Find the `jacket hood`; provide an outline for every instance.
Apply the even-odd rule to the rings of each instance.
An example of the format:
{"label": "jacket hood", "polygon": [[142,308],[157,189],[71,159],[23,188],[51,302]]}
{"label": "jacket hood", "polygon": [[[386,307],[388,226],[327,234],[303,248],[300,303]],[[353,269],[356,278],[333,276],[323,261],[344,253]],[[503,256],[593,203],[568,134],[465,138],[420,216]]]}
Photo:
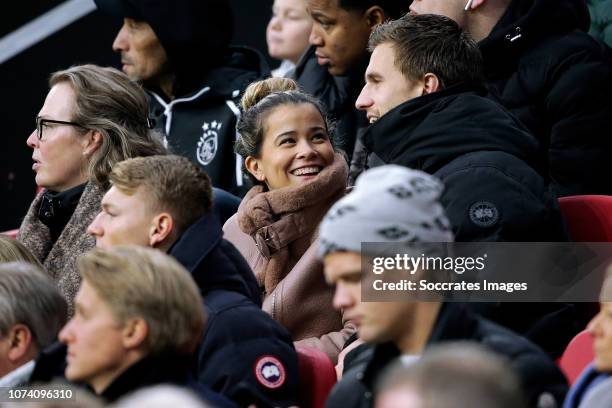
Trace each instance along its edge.
{"label": "jacket hood", "polygon": [[258,79],[265,78],[270,76],[270,68],[262,54],[258,51],[252,48],[243,46],[230,46],[223,61],[223,64],[212,69],[204,75],[200,74],[199,82],[212,87],[207,97],[218,96],[222,97],[226,100],[236,98],[235,92],[238,90],[243,90],[252,82]]}
{"label": "jacket hood", "polygon": [[563,34],[577,30],[588,32],[590,25],[590,15],[585,0],[513,0],[504,14],[487,38],[483,39],[479,44],[485,58],[485,62],[502,61],[516,59],[516,55],[520,55],[524,50],[550,36]]}
{"label": "jacket hood", "polygon": [[178,78],[186,79],[196,78],[209,68],[222,63],[233,35],[234,19],[230,3],[226,0],[94,0],[100,10],[120,18],[132,18],[136,20],[147,22],[152,28],[167,53],[172,68]]}
{"label": "jacket hood", "polygon": [[230,243],[223,239],[223,233],[219,222],[215,215],[210,214],[201,218],[187,229],[170,249],[169,254],[173,256],[191,273],[203,296],[214,290],[221,290],[237,292],[249,298],[256,304],[261,307],[262,302],[259,288],[254,275],[246,262],[239,253]]}
{"label": "jacket hood", "polygon": [[[230,46],[223,58],[223,63],[206,71],[199,71],[196,76],[184,77],[176,77],[174,95],[183,98],[187,98],[200,92],[203,87],[210,87],[208,91],[196,99],[209,101],[217,99],[223,102],[238,97],[238,92],[242,91],[251,83],[257,80],[271,76],[269,66],[260,52],[249,47],[241,46]],[[149,86],[148,90],[167,100],[163,91],[156,87]]]}
{"label": "jacket hood", "polygon": [[438,92],[413,99],[398,106],[383,116],[366,130],[364,137],[364,144],[369,151],[374,153],[386,163],[397,163],[432,174],[459,156],[478,151],[502,151],[518,157],[531,164],[537,152],[537,142],[519,122],[516,118],[494,102],[483,97],[483,90],[466,84],[450,87]]}

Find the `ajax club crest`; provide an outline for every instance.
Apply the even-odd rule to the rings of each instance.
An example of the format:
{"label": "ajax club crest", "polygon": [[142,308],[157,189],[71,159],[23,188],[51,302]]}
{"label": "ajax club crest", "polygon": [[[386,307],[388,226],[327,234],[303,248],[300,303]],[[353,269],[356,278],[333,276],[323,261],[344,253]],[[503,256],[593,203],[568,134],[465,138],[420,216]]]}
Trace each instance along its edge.
{"label": "ajax club crest", "polygon": [[222,124],[221,122],[214,121],[211,123],[205,121],[202,127],[203,133],[197,145],[196,157],[199,163],[204,166],[209,164],[214,158],[217,152],[218,146],[218,139]]}

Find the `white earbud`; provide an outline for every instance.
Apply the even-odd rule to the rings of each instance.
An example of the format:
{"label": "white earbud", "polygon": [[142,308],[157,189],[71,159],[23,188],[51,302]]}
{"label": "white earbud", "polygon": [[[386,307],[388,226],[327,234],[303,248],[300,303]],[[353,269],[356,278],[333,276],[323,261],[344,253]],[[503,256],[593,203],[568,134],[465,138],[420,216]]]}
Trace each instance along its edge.
{"label": "white earbud", "polygon": [[464,11],[468,12],[470,8],[473,0],[468,0],[464,9]]}

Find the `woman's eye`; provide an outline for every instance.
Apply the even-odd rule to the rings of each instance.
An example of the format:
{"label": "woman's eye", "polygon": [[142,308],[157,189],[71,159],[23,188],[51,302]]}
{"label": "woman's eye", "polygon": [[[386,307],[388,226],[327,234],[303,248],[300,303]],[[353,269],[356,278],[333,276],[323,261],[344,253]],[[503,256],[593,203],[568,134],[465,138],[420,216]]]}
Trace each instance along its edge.
{"label": "woman's eye", "polygon": [[326,134],[322,133],[318,133],[318,134],[313,135],[313,140],[327,140],[328,136]]}
{"label": "woman's eye", "polygon": [[295,141],[291,138],[284,138],[286,139],[282,139],[279,143],[279,145],[290,144],[294,142]]}

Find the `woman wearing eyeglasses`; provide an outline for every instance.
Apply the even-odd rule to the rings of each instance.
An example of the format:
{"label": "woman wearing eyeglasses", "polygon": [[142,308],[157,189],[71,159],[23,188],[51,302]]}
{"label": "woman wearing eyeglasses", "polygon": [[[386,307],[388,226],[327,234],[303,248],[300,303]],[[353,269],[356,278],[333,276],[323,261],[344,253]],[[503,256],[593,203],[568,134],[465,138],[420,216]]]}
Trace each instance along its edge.
{"label": "woman wearing eyeglasses", "polygon": [[100,202],[108,183],[108,175],[114,164],[130,157],[162,154],[166,151],[159,136],[150,129],[147,99],[140,86],[132,82],[118,70],[90,65],[81,65],[51,74],[49,82],[50,90],[36,119],[36,128],[27,139],[27,145],[33,149],[33,169],[36,174],[36,184],[44,189],[33,201],[20,228],[18,238],[43,264],[47,271],[55,280],[62,294],[68,302],[71,316],[73,311],[73,300],[81,280],[74,266],[77,257],[95,246],[95,239],[86,233],[86,229],[100,209]]}

